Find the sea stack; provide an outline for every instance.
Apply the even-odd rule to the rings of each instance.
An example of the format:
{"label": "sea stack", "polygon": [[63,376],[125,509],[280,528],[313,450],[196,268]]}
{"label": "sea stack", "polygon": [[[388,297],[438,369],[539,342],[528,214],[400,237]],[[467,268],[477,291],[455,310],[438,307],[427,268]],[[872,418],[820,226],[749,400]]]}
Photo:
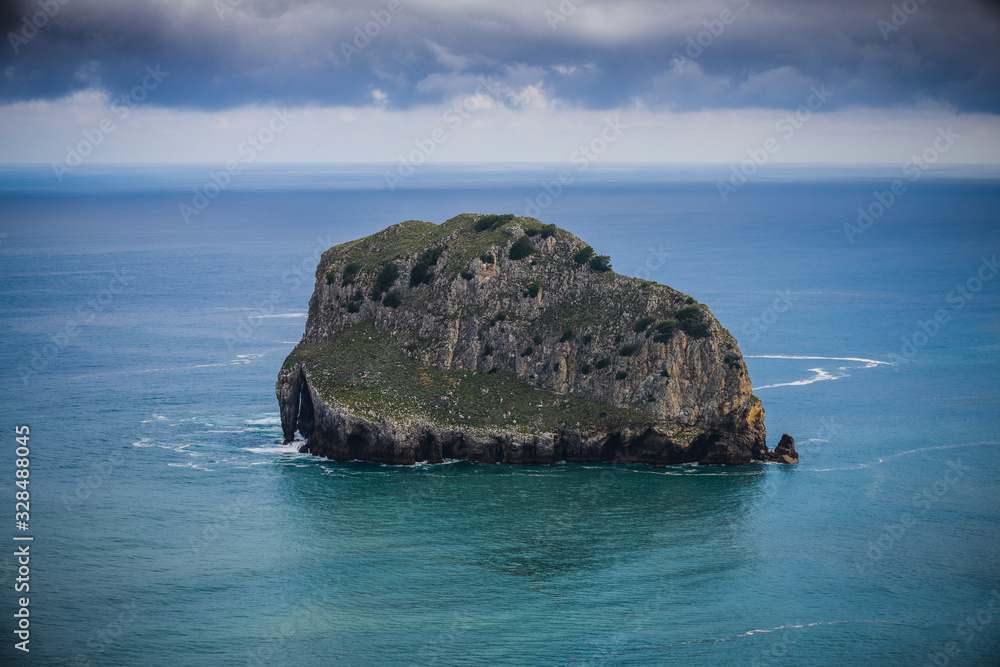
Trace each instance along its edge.
{"label": "sea stack", "polygon": [[300,450],[333,459],[400,464],[462,459],[485,463],[536,464],[607,461],[658,464],[742,464],[758,461],[798,462],[793,446],[770,452],[765,443],[764,412],[752,386],[736,340],[714,317],[707,306],[667,286],[614,273],[607,259],[569,232],[533,219],[504,215],[463,214],[440,224],[405,221],[368,237],[335,246],[324,253],[318,265],[305,334],[282,366],[276,386],[285,441],[292,442],[297,431],[306,440]]}

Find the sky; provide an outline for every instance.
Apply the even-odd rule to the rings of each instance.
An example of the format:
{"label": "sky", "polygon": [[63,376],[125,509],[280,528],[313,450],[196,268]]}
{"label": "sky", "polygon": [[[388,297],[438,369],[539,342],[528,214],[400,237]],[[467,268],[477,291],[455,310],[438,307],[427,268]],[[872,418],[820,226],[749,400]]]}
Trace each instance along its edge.
{"label": "sky", "polygon": [[542,0],[536,3],[465,0],[18,0],[0,5],[0,163],[72,164],[76,160],[96,162],[567,162],[586,148],[601,162],[724,163],[761,157],[781,163],[900,163],[933,150],[940,163],[1000,163],[1000,3],[981,0]]}

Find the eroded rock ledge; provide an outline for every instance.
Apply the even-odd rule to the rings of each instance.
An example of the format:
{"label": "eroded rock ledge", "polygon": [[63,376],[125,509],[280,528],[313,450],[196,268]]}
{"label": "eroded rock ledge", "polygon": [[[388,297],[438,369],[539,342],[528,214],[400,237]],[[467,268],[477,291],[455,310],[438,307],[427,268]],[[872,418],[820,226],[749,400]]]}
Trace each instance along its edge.
{"label": "eroded rock ledge", "polygon": [[798,462],[793,440],[787,435],[774,453],[765,446],[764,412],[752,389],[736,342],[703,305],[669,287],[614,274],[574,235],[527,217],[462,215],[442,224],[403,222],[370,237],[331,248],[320,261],[305,334],[280,371],[276,387],[285,441],[292,442],[297,431],[305,440],[302,450],[337,460],[359,460],[395,464],[463,459],[485,463],[536,464],[609,461],[657,464],[742,464],[754,461]]}

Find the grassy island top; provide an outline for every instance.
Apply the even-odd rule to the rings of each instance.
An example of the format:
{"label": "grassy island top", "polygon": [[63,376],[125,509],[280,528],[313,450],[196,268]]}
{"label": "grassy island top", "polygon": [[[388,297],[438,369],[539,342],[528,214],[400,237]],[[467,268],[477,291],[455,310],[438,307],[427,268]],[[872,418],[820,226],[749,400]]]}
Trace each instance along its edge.
{"label": "grassy island top", "polygon": [[328,251],[329,256],[355,263],[358,271],[377,269],[388,262],[410,256],[423,249],[436,246],[448,248],[447,259],[439,269],[450,275],[456,275],[473,260],[489,252],[491,248],[509,243],[512,239],[505,229],[512,226],[520,227],[530,237],[539,236],[546,238],[553,236],[584,247],[585,243],[574,235],[551,224],[547,225],[533,218],[516,217],[512,214],[498,215],[461,214],[439,225],[430,222],[411,220],[402,222],[369,236],[335,246]]}

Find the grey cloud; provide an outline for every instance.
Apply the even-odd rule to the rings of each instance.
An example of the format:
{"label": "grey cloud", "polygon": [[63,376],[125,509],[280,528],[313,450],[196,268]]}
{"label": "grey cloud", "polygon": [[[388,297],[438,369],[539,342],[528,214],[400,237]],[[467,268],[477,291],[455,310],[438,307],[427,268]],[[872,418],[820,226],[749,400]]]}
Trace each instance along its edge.
{"label": "grey cloud", "polygon": [[[519,89],[538,86],[553,103],[586,108],[609,108],[637,102],[653,108],[689,109],[798,106],[812,85],[824,84],[837,91],[828,108],[939,105],[966,111],[1000,112],[1000,17],[995,4],[968,0],[904,0],[919,9],[886,38],[877,24],[905,2],[740,0],[672,1],[557,0],[512,6],[479,0],[406,2],[384,27],[372,22],[388,16],[388,0],[329,2],[301,0],[207,0],[198,4],[153,0],[66,0],[49,22],[26,41],[17,37],[23,18],[40,12],[38,0],[5,4],[0,16],[7,42],[0,50],[0,102],[56,98],[89,88],[103,89],[112,98],[126,93],[141,81],[146,65],[160,65],[171,77],[147,102],[167,107],[218,109],[246,105],[369,105],[377,88],[391,108],[408,108],[474,92],[480,75],[502,80],[508,93],[496,102],[515,106]],[[365,26],[378,35],[366,39]],[[60,0],[43,0],[50,8]]]}

